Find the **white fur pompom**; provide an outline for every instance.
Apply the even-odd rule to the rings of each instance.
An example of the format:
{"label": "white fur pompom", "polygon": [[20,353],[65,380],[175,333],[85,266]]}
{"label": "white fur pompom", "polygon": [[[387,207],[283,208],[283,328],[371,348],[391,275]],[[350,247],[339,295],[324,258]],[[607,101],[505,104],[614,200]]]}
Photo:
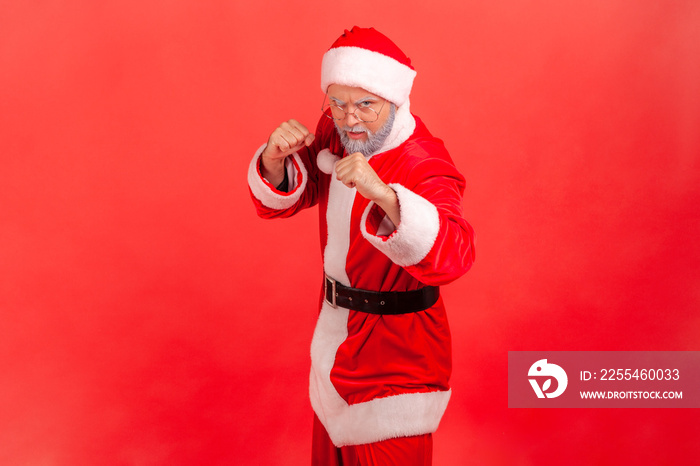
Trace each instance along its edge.
{"label": "white fur pompom", "polygon": [[331,175],[333,172],[335,164],[341,158],[334,154],[328,149],[324,149],[318,153],[317,158],[317,164],[320,170],[325,173]]}

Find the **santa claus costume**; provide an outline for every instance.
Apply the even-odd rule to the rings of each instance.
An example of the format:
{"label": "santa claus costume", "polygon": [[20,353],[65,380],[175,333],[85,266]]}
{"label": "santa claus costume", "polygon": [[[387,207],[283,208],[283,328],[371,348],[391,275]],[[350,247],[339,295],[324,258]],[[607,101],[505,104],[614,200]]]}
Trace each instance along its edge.
{"label": "santa claus costume", "polygon": [[[380,149],[365,156],[377,175],[395,191],[399,202],[401,223],[396,227],[378,206],[335,178],[334,164],[346,154],[333,120],[321,115],[312,144],[286,158],[286,171],[289,182],[287,193],[278,189],[261,176],[260,157],[266,145],[258,150],[249,166],[248,183],[257,212],[263,218],[286,217],[318,204],[324,271],[324,296],[311,345],[310,398],[316,417],[314,454],[319,465],[355,457],[361,464],[372,464],[369,459],[396,438],[397,442],[419,442],[418,449],[430,449],[430,434],[436,430],[450,398],[451,338],[445,308],[437,288],[458,278],[470,268],[474,258],[474,231],[463,218],[461,203],[465,182],[440,140],[432,136],[420,119],[411,114],[409,96],[416,73],[409,59],[395,44],[376,30],[356,27],[342,35],[323,56],[321,86],[324,93],[332,83],[361,88],[394,104],[396,109],[392,130]],[[379,293],[375,307],[370,310],[341,296],[346,288]],[[431,295],[426,306],[412,307],[416,295]],[[380,310],[395,298],[397,302],[388,314]],[[331,439],[330,450],[323,446],[323,438]],[[364,446],[353,450],[335,448],[347,446]],[[378,446],[373,452],[365,447]]]}

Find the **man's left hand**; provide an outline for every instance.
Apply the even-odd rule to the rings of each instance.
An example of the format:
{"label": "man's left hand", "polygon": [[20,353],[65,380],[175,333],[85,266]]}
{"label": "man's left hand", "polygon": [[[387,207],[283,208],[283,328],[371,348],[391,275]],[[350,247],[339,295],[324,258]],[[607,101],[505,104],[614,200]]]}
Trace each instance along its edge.
{"label": "man's left hand", "polygon": [[358,193],[367,199],[373,201],[383,209],[393,223],[398,226],[400,222],[400,213],[398,199],[395,192],[386,184],[379,177],[362,153],[356,152],[338,161],[335,168],[337,179],[350,188],[356,188]]}

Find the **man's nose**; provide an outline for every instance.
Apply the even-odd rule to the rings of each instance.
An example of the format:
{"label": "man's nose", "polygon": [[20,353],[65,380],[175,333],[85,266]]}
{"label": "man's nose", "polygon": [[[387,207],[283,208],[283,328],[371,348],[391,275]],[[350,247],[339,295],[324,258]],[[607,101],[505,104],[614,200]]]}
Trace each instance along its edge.
{"label": "man's nose", "polygon": [[346,121],[347,125],[351,127],[356,125],[361,122],[356,116],[354,111],[351,113],[349,110],[346,114]]}

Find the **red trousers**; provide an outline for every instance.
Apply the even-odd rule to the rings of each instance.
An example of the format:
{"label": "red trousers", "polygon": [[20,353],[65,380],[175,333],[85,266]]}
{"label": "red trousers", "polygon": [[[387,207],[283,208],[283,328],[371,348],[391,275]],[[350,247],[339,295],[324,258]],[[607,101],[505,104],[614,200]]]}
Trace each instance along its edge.
{"label": "red trousers", "polygon": [[314,417],[312,455],[312,466],[432,466],[432,449],[433,445],[432,434],[391,439],[374,443],[341,447],[335,447],[331,441],[324,427],[315,415]]}

